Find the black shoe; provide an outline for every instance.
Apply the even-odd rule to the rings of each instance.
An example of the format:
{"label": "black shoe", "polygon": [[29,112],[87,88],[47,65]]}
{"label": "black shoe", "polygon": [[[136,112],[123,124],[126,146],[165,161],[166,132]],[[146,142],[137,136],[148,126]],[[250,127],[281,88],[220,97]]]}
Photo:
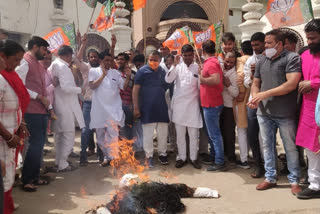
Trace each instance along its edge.
{"label": "black shoe", "polygon": [[198,160],[193,160],[195,161],[191,161],[191,165],[192,164],[194,168],[199,169],[203,168],[202,167],[199,162]]}
{"label": "black shoe", "polygon": [[199,155],[201,163],[208,165],[212,165],[213,163],[213,157],[210,155],[206,153],[203,153]]}
{"label": "black shoe", "polygon": [[69,156],[69,157],[74,158],[79,158],[80,156],[81,155],[74,153],[76,152],[71,152]]}
{"label": "black shoe", "polygon": [[310,188],[307,188],[297,194],[297,198],[300,199],[305,199],[320,198],[320,190],[317,191],[309,189]]}
{"label": "black shoe", "polygon": [[161,165],[167,165],[168,163],[168,161],[167,156],[159,156],[158,158]]}
{"label": "black shoe", "polygon": [[250,169],[250,166],[247,161],[244,162],[238,161],[237,164],[238,167],[245,169]]}
{"label": "black shoe", "polygon": [[177,168],[182,168],[186,163],[186,161],[178,160],[177,159],[175,166]]}
{"label": "black shoe", "polygon": [[82,161],[84,162],[80,162],[79,166],[82,167],[88,166],[89,162],[87,161]]}
{"label": "black shoe", "polygon": [[213,172],[224,171],[228,170],[227,169],[225,164],[213,164],[213,165],[207,168],[206,171]]}

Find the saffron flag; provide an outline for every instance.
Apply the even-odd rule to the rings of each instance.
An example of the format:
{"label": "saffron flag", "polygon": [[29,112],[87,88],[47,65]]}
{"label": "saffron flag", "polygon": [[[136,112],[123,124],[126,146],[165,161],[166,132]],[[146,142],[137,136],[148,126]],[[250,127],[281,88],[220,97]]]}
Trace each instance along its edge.
{"label": "saffron flag", "polygon": [[97,31],[101,32],[111,27],[112,27],[113,23],[114,23],[115,13],[116,8],[114,2],[112,4],[110,0],[108,0],[103,4],[100,12],[98,17],[95,22],[93,26]]}
{"label": "saffron flag", "polygon": [[265,15],[267,17],[273,28],[277,28],[285,26],[290,26],[299,25],[307,22],[311,19],[313,18],[313,12],[311,0],[269,0],[267,3],[267,11]]}
{"label": "saffron flag", "polygon": [[133,3],[134,11],[136,11],[140,9],[145,7],[146,5],[146,1],[148,0],[133,0]]}
{"label": "saffron flag", "polygon": [[193,38],[191,29],[187,26],[180,29],[177,29],[163,44],[164,47],[168,47],[170,50],[171,51],[176,51],[180,54],[182,46],[186,44],[189,44],[194,42],[194,38]]}
{"label": "saffron flag", "polygon": [[52,53],[56,53],[61,46],[63,45],[67,45],[71,47],[75,50],[76,46],[76,42],[75,29],[73,24],[69,24],[63,27],[60,27],[47,34],[47,35],[43,37],[49,44],[49,49]]}
{"label": "saffron flag", "polygon": [[94,8],[96,7],[98,0],[83,0],[89,7]]}
{"label": "saffron flag", "polygon": [[194,39],[197,49],[201,49],[202,48],[202,44],[204,41],[211,40],[215,42],[217,46],[217,42],[219,42],[220,33],[222,28],[222,24],[220,21],[219,23],[211,25],[206,31],[200,32],[193,32]]}

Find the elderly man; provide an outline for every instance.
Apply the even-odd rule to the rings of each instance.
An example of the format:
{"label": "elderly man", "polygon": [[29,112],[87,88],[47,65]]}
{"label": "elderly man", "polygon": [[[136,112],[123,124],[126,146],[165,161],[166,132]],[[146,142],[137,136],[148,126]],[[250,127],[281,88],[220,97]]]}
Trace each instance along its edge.
{"label": "elderly man", "polygon": [[300,175],[300,170],[298,152],[295,143],[296,132],[297,126],[296,122],[297,96],[297,87],[301,77],[301,61],[299,55],[284,49],[285,40],[283,33],[279,30],[273,30],[266,33],[265,44],[266,49],[265,52],[266,56],[262,56],[261,60],[257,62],[252,88],[252,94],[253,98],[248,104],[250,108],[258,108],[257,115],[263,142],[265,166],[266,173],[265,174],[266,179],[255,188],[258,190],[266,190],[275,187],[277,178],[275,147],[276,132],[279,127],[282,140],[286,153],[289,173],[288,178],[291,185],[291,192],[295,195],[302,191],[298,184]]}
{"label": "elderly man", "polygon": [[53,127],[55,134],[54,138],[56,145],[56,164],[58,167],[58,172],[65,172],[75,170],[76,168],[68,163],[67,159],[71,152],[74,144],[75,136],[75,127],[76,119],[78,123],[81,130],[84,126],[84,121],[79,101],[78,96],[81,92],[81,88],[77,87],[75,83],[74,77],[70,68],[69,67],[72,61],[72,57],[73,51],[71,47],[63,45],[58,51],[58,56],[49,68],[49,69],[52,74],[54,83],[55,83],[56,87],[54,91],[54,103],[53,107],[56,114],[59,119],[53,122]]}

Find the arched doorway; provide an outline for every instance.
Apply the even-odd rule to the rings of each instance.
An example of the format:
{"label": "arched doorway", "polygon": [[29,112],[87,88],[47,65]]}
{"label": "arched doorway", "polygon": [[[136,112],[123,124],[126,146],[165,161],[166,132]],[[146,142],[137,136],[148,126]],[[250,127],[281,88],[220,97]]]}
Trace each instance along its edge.
{"label": "arched doorway", "polygon": [[279,29],[284,32],[289,32],[294,34],[298,40],[296,50],[298,50],[302,48],[303,46],[304,48],[304,42],[303,38],[298,31],[295,30],[290,28],[284,27]]}
{"label": "arched doorway", "polygon": [[[147,37],[146,41],[146,45],[148,50],[158,50],[160,47],[162,42],[159,40],[155,38],[151,37]],[[136,48],[139,52],[145,54],[143,53],[144,51],[144,39],[140,40],[137,46],[136,47]]]}
{"label": "arched doorway", "polygon": [[90,49],[93,49],[98,51],[99,53],[107,49],[110,49],[110,45],[106,39],[99,35],[94,33],[89,33],[88,36],[88,41],[84,51],[83,60],[87,62],[87,54]]}
{"label": "arched doorway", "polygon": [[177,1],[172,4],[166,9],[164,11],[161,16],[160,21],[158,25],[158,33],[156,38],[163,41],[169,37],[176,29],[181,28],[185,26],[189,26],[193,31],[201,31],[207,29],[211,24],[208,16],[205,10],[198,4],[194,1],[189,1],[183,0],[181,1]]}

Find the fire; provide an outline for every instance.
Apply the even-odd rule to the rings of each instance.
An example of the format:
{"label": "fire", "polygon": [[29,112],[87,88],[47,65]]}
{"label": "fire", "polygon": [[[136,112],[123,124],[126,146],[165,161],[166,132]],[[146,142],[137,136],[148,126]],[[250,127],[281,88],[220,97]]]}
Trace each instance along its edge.
{"label": "fire", "polygon": [[81,197],[85,198],[86,196],[87,198],[87,193],[84,186],[81,186],[80,191]]}
{"label": "fire", "polygon": [[160,172],[160,176],[161,176],[167,179],[177,179],[177,178],[172,172],[166,171],[162,171],[164,172]]}
{"label": "fire", "polygon": [[147,208],[148,212],[151,214],[157,214],[157,211],[153,208]]}

